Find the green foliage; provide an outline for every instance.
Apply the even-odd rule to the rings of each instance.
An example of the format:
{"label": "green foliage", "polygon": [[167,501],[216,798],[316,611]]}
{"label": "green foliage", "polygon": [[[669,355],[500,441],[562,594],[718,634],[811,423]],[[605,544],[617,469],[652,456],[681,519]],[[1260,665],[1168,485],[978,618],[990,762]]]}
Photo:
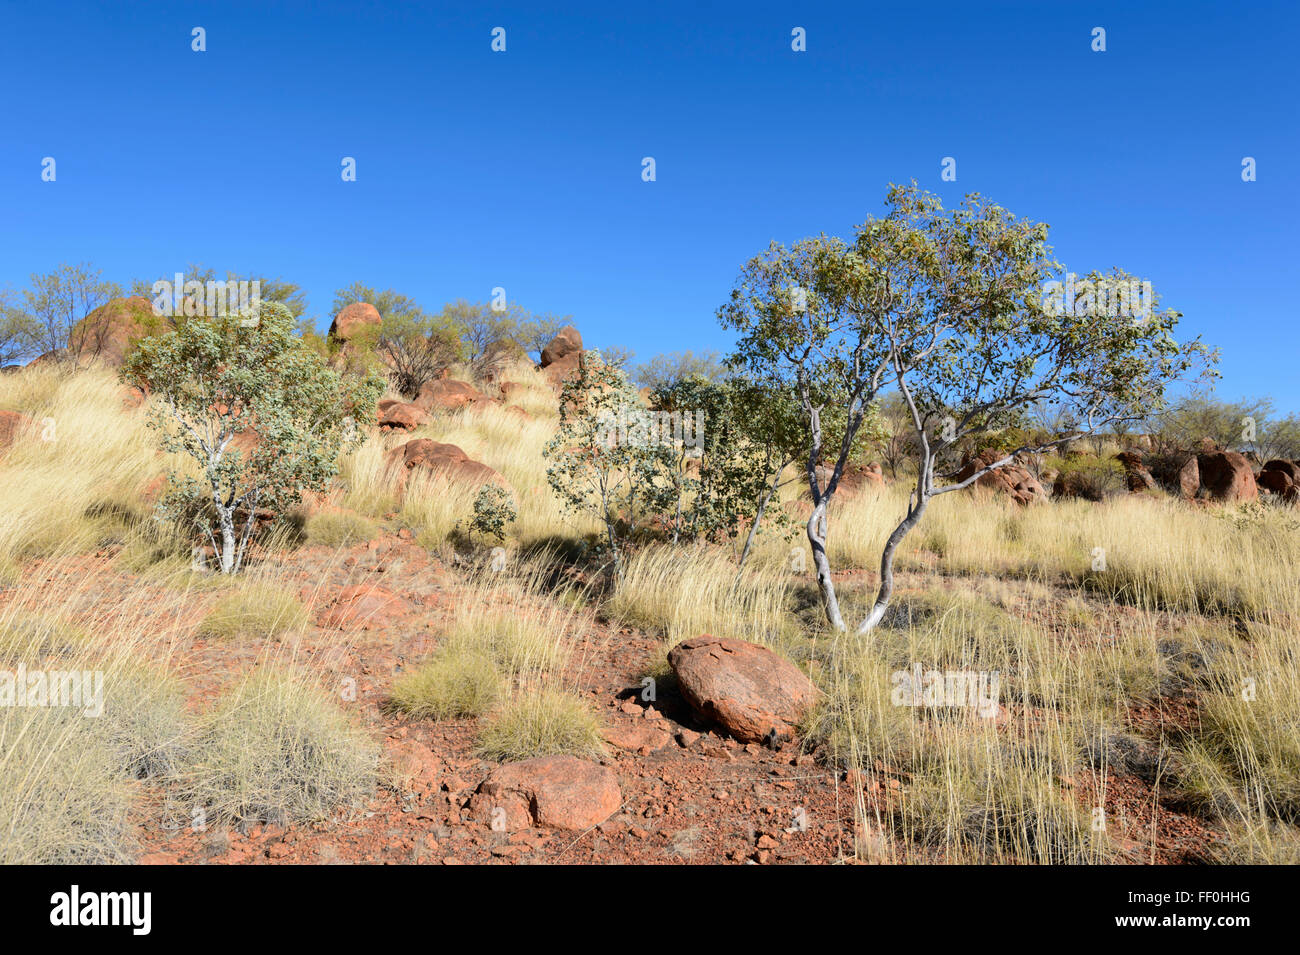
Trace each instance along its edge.
{"label": "green foliage", "polygon": [[[678,378],[652,392],[653,407],[683,419],[683,436],[696,439],[675,444],[670,449],[672,459],[668,474],[674,489],[673,541],[735,539],[747,523],[751,529],[741,560],[746,556],[768,504],[781,485],[782,471],[799,453],[800,436],[793,408],[768,390],[736,377],[717,381],[695,376]],[[789,523],[788,513],[778,507],[773,514],[778,527]]]}
{"label": "green foliage", "polygon": [[489,483],[482,486],[476,496],[473,506],[473,517],[469,524],[470,532],[476,532],[486,537],[492,537],[499,541],[504,541],[506,525],[514,522],[518,517],[509,493],[498,485]]}
{"label": "green foliage", "polygon": [[18,306],[19,296],[11,289],[0,289],[0,366],[8,365],[19,361],[28,356],[32,350],[34,342],[40,334],[40,326],[36,319]]}
{"label": "green foliage", "polygon": [[[222,573],[238,572],[260,507],[283,513],[300,502],[304,490],[321,491],[336,472],[340,449],[357,436],[356,420],[369,420],[384,383],[377,378],[353,379],[334,372],[296,335],[292,313],[284,305],[264,301],[257,316],[235,314],[180,320],[174,331],[142,340],[123,366],[122,378],[156,396],[158,410],[149,424],[160,432],[163,450],[187,454],[200,466],[201,481],[172,472],[163,510],[188,516],[203,531],[219,555]],[[238,435],[256,435],[253,446],[231,446]],[[236,520],[244,522],[237,535]]]}
{"label": "green foliage", "polygon": [[592,358],[581,362],[576,373],[566,378],[560,398],[558,431],[543,453],[548,462],[547,481],[567,511],[592,515],[602,523],[606,532],[599,550],[607,557],[615,580],[621,577],[625,552],[639,529],[650,518],[665,513],[676,501],[676,489],[668,475],[673,466],[674,449],[666,443],[646,439],[627,427],[645,410],[638,394],[621,371]]}
{"label": "green foliage", "polygon": [[486,370],[488,362],[496,355],[502,353],[521,353],[522,349],[517,340],[521,332],[521,322],[526,321],[526,313],[513,303],[501,311],[496,311],[489,304],[469,302],[461,299],[444,306],[440,317],[451,327],[457,328],[465,350],[465,357],[476,374]]}
{"label": "green foliage", "polygon": [[548,313],[518,317],[515,340],[534,361],[540,362],[541,352],[570,321],[571,316],[558,316]]}

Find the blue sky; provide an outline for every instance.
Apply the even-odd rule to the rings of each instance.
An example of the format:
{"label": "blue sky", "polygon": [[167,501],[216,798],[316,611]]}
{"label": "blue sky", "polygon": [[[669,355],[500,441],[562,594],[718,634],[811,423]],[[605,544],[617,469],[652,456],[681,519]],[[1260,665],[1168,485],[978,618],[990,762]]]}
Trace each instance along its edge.
{"label": "blue sky", "polygon": [[[25,286],[29,273],[87,259],[121,282],[183,270],[188,262],[282,276],[302,285],[323,324],[335,290],[354,281],[397,289],[434,308],[455,297],[486,300],[495,286],[529,309],[571,313],[589,345],[624,345],[644,360],[658,352],[728,346],[713,316],[744,261],[768,245],[824,231],[843,235],[881,206],[888,182],[914,178],[952,204],[971,190],[1051,226],[1057,257],[1077,273],[1118,265],[1150,279],[1166,304],[1185,312],[1184,329],[1223,348],[1221,396],[1272,394],[1283,411],[1300,411],[1300,327],[1293,296],[1296,287],[1299,5],[1286,3],[959,3],[810,5],[806,3],[498,4],[70,4],[1,2],[0,38],[0,286]],[[58,181],[41,182],[42,157],[56,157]],[[940,181],[942,157],[957,159],[957,182]],[[340,180],[342,157],[356,157],[357,182]],[[641,157],[656,158],[657,182],[641,181]],[[1242,157],[1257,159],[1257,182],[1241,181]],[[191,51],[192,27],[206,28],[207,52]],[[1107,52],[1090,50],[1093,27],[1107,29]],[[494,26],[506,28],[506,53],[490,51]],[[793,27],[806,28],[807,52],[790,50]]]}

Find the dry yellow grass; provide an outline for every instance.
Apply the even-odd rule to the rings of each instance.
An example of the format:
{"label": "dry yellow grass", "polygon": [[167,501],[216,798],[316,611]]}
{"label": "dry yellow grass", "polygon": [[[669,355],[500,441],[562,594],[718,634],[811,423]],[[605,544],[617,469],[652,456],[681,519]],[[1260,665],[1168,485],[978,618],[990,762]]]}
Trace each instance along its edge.
{"label": "dry yellow grass", "polygon": [[123,540],[130,522],[148,511],[141,490],[161,474],[168,461],[156,453],[156,441],[145,425],[145,410],[124,411],[120,386],[108,371],[88,371],[70,375],[50,365],[0,377],[0,409],[20,412],[32,420],[32,425],[0,459],[0,560],[13,561],[32,556],[81,552],[107,542]]}

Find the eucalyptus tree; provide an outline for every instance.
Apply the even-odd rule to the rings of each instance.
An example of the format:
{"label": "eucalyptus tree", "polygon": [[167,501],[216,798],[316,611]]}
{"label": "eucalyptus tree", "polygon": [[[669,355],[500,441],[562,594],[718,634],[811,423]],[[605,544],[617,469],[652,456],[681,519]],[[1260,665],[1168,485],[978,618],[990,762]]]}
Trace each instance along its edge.
{"label": "eucalyptus tree", "polygon": [[241,570],[259,508],[281,512],[300,502],[303,490],[322,491],[336,472],[340,450],[360,434],[355,422],[369,420],[384,383],[376,377],[359,378],[337,374],[295,334],[295,319],[288,305],[264,300],[255,314],[232,313],[208,317],[180,317],[173,331],[141,340],[122,366],[122,378],[148,392],[154,410],[149,425],[160,432],[162,449],[187,455],[198,464],[199,478],[173,471],[162,507],[171,517],[190,516],[215,550],[220,571],[230,575]]}
{"label": "eucalyptus tree", "polygon": [[[1214,357],[1198,339],[1181,345],[1172,338],[1180,313],[1158,310],[1158,299],[1113,293],[1133,287],[1133,277],[1121,271],[1087,276],[1078,299],[1056,301],[1046,291],[1061,285],[1062,267],[1052,259],[1046,225],[1019,217],[973,193],[951,212],[915,185],[890,187],[886,214],[860,225],[851,245],[834,239],[807,240],[787,250],[776,247],[747,265],[720,318],[740,332],[736,358],[752,366],[769,365],[788,382],[803,408],[814,511],[807,528],[829,622],[845,630],[825,553],[825,504],[833,495],[865,409],[884,389],[898,390],[914,433],[915,483],[904,514],[883,545],[877,599],[857,630],[864,633],[879,624],[891,602],[894,554],[935,497],[967,487],[1025,453],[1039,453],[1120,422],[1138,420],[1165,405],[1167,384]],[[1019,422],[1027,411],[1057,405],[1071,409],[1069,432],[1024,443],[977,459],[956,478],[944,478],[938,463],[959,444]],[[823,441],[818,386],[835,398],[847,424],[837,462],[825,487],[819,487],[815,467]]]}

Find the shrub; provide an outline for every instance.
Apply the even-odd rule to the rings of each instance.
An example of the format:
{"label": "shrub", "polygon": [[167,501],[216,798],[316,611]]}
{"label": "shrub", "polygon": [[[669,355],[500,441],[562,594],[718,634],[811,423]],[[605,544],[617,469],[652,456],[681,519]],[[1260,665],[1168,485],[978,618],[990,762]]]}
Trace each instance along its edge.
{"label": "shrub", "polygon": [[1123,466],[1112,458],[1095,458],[1079,456],[1060,459],[1056,464],[1058,475],[1055,482],[1054,493],[1060,497],[1074,497],[1099,502],[1126,490],[1126,478]]}
{"label": "shrub", "polygon": [[475,499],[473,509],[473,517],[469,524],[470,530],[486,537],[491,536],[499,542],[504,541],[505,526],[518,518],[508,491],[495,484],[485,484],[480,489]]}

